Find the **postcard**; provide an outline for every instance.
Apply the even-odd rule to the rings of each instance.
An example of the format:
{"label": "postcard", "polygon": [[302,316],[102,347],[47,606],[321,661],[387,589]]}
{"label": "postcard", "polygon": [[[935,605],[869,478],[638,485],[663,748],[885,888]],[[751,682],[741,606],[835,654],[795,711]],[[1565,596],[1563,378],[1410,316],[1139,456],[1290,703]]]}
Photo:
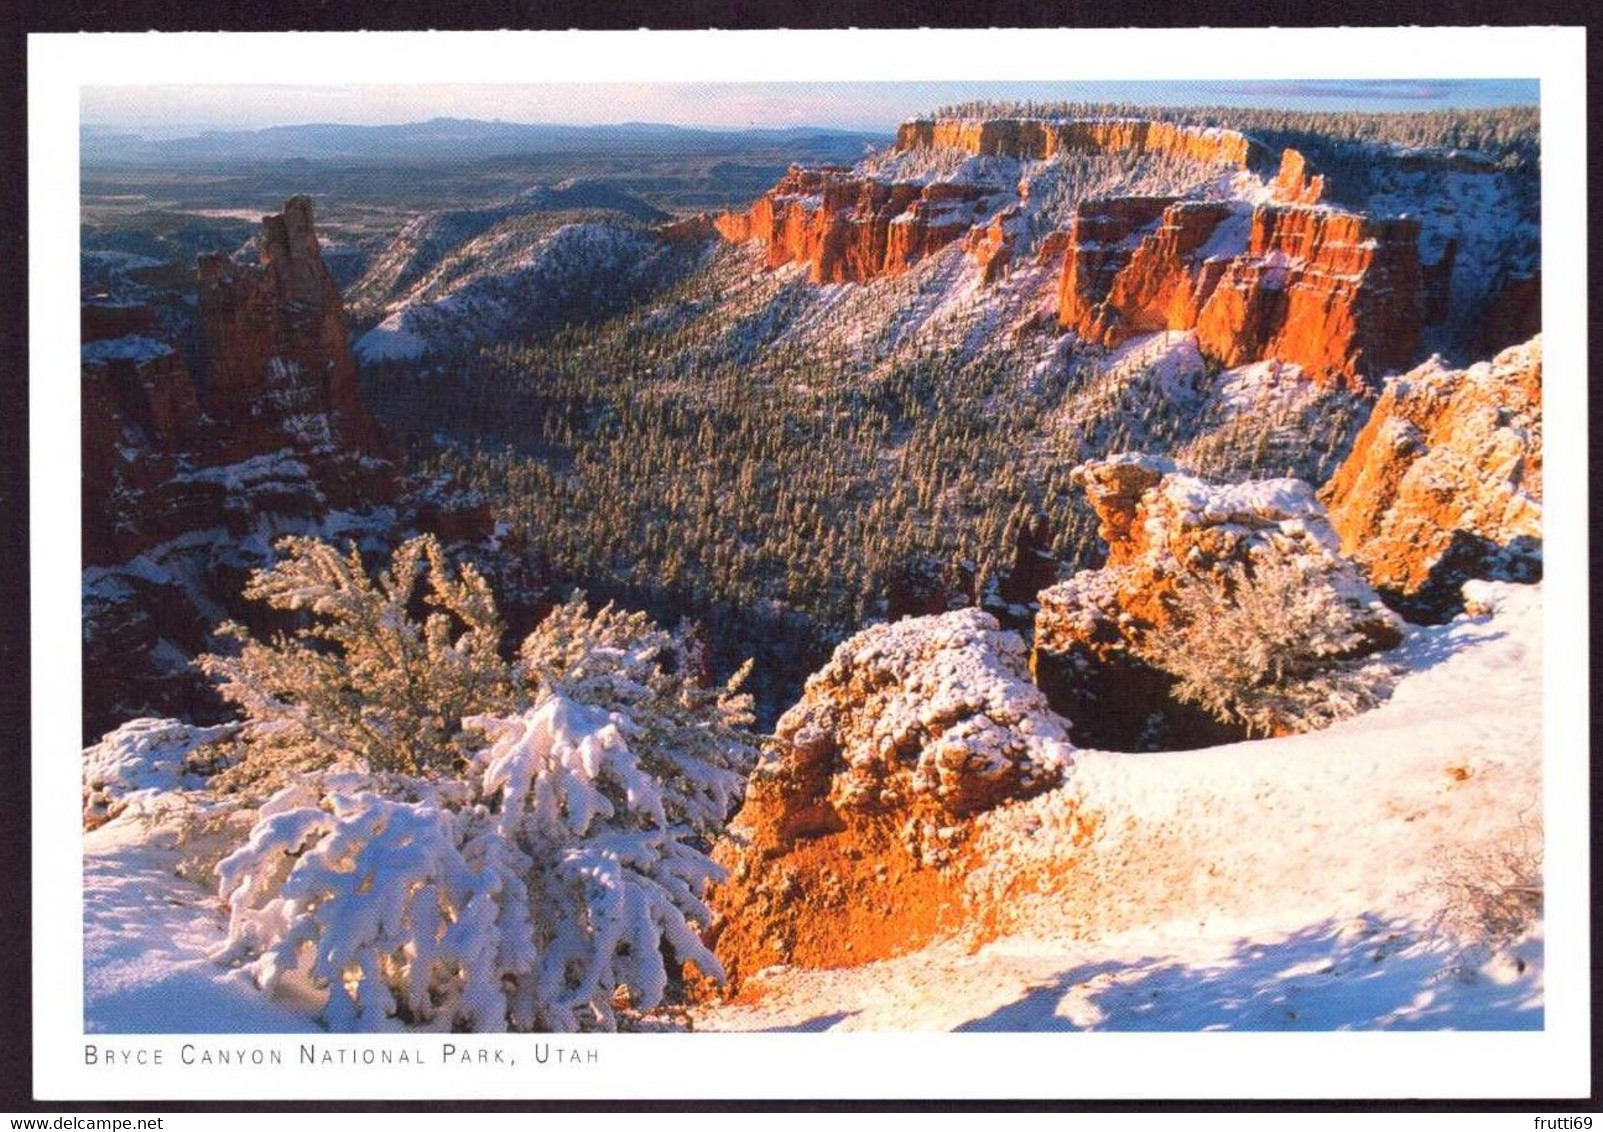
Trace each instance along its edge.
{"label": "postcard", "polygon": [[1585,1094],[1588,1079],[1586,547],[1583,48],[1579,29],[1186,30],[34,36],[30,49],[36,1094],[49,1099],[1546,1097]]}

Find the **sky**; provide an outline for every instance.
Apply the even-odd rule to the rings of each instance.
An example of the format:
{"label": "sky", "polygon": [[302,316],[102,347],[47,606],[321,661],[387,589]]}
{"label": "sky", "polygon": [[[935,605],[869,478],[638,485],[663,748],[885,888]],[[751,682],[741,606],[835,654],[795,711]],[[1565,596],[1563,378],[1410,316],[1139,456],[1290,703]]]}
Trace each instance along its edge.
{"label": "sky", "polygon": [[1539,83],[1535,80],[1313,80],[1173,82],[894,82],[810,83],[275,86],[217,85],[84,87],[80,103],[85,127],[115,128],[155,136],[312,123],[395,124],[444,117],[583,125],[647,122],[720,128],[804,125],[887,132],[901,121],[942,104],[980,98],[1134,102],[1145,105],[1205,105],[1335,111],[1393,112],[1537,104]]}

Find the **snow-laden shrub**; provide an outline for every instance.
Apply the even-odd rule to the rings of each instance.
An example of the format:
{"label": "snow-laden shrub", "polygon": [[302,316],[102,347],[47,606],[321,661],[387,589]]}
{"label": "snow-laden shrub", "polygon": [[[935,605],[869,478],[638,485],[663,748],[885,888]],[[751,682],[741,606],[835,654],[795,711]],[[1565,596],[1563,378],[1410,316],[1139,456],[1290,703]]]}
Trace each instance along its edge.
{"label": "snow-laden shrub", "polygon": [[620,709],[627,719],[632,748],[638,753],[642,767],[660,783],[667,821],[703,833],[721,826],[735,806],[756,753],[744,728],[753,721],[751,697],[737,692],[749,674],[749,662],[722,686],[703,687],[700,644],[688,626],[672,633],[655,626],[645,614],[620,611],[609,605],[591,615],[580,596],[555,608],[527,638],[520,649],[519,678],[529,686],[547,689],[581,703]]}
{"label": "snow-laden shrub", "polygon": [[[284,611],[303,611],[311,616],[293,635],[262,643],[239,624],[226,623],[219,632],[241,642],[238,656],[207,655],[197,661],[204,672],[220,681],[220,694],[238,707],[247,722],[248,770],[280,772],[339,766],[408,774],[448,770],[462,765],[473,747],[460,722],[466,715],[512,708],[515,675],[497,652],[503,628],[488,584],[469,563],[453,570],[433,536],[420,536],[395,550],[389,570],[371,580],[355,548],[345,553],[314,538],[290,537],[277,544],[283,556],[272,568],[254,573],[244,595]],[[410,608],[419,600],[428,611],[419,621]]]}
{"label": "snow-laden shrub", "polygon": [[131,795],[145,791],[165,792],[204,786],[206,776],[233,757],[233,739],[239,729],[237,725],[199,727],[171,719],[140,718],[129,722],[106,734],[99,742],[83,750],[83,820],[85,827],[97,826],[115,816]]}
{"label": "snow-laden shrub", "polygon": [[[716,822],[695,800],[717,796],[728,784],[698,756],[650,744],[630,717],[553,692],[525,712],[470,721],[491,743],[474,756],[472,775],[455,794],[419,780],[362,780],[330,774],[320,795],[307,784],[284,791],[265,807],[248,843],[220,864],[221,890],[231,909],[230,938],[219,960],[248,964],[264,990],[294,989],[335,1029],[381,1029],[409,1025],[443,1029],[570,1031],[614,1027],[620,991],[635,1009],[659,1005],[671,979],[668,955],[718,979],[724,973],[695,930],[711,920],[700,894],[722,872],[689,839]],[[647,769],[648,761],[673,769],[665,778]],[[689,793],[665,782],[698,784]]]}
{"label": "snow-laden shrub", "polygon": [[1183,702],[1197,704],[1223,722],[1238,722],[1261,734],[1312,731],[1376,705],[1388,695],[1394,674],[1384,663],[1355,659],[1374,646],[1362,629],[1375,619],[1371,608],[1339,591],[1317,561],[1304,556],[1263,554],[1248,564],[1234,563],[1207,574],[1181,574],[1172,595],[1174,626],[1145,640],[1141,648],[1144,658],[1180,679],[1173,693]]}
{"label": "snow-laden shrub", "polygon": [[[287,542],[285,561],[253,579],[250,594],[315,617],[293,640],[245,643],[241,657],[205,660],[247,716],[246,743],[289,784],[264,805],[248,842],[219,865],[220,891],[230,910],[229,940],[217,959],[248,967],[264,989],[307,1004],[330,1028],[559,1029],[612,1028],[619,1001],[644,1010],[660,1004],[682,961],[723,977],[695,930],[711,919],[701,894],[721,873],[704,852],[740,800],[757,749],[744,728],[752,721],[750,697],[737,692],[744,670],[722,687],[704,687],[691,631],[665,632],[644,616],[606,608],[591,614],[580,595],[555,609],[509,661],[498,653],[499,621],[489,589],[468,566],[453,575],[433,539],[401,546],[388,573],[373,584],[357,558],[308,539]],[[419,576],[434,612],[418,624],[408,609]]]}

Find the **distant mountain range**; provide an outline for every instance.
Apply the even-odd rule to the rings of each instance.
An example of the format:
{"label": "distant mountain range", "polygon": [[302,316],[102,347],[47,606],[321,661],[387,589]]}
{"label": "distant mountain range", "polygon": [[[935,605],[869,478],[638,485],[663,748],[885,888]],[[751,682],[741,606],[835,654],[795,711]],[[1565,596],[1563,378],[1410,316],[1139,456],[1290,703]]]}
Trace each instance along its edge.
{"label": "distant mountain range", "polygon": [[194,136],[155,138],[86,125],[80,137],[81,160],[87,165],[228,163],[289,160],[414,162],[460,161],[529,154],[568,153],[600,149],[612,152],[682,150],[695,152],[741,154],[756,148],[782,146],[799,160],[857,159],[866,144],[887,142],[891,136],[802,126],[773,129],[715,130],[636,122],[599,126],[529,124],[436,117],[428,121],[395,125],[306,124],[250,130],[207,131]]}

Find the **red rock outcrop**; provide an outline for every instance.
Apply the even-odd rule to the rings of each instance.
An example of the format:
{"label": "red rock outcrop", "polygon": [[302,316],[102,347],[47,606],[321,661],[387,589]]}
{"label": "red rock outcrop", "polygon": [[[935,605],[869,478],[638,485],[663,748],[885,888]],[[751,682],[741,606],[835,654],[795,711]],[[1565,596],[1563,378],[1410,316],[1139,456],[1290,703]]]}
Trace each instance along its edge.
{"label": "red rock outcrop", "polygon": [[[1014,261],[1018,227],[1030,192],[1027,179],[1015,185],[984,185],[965,181],[895,182],[860,176],[842,166],[794,167],[748,211],[723,213],[712,225],[729,242],[758,241],[764,246],[769,269],[793,262],[808,263],[812,282],[858,282],[898,273],[961,236],[988,284],[1004,276]],[[1266,172],[1269,154],[1261,145],[1237,131],[1134,119],[1057,120],[1012,118],[923,120],[904,123],[898,131],[897,149],[952,148],[977,156],[1003,156],[1023,160],[1048,160],[1064,154],[1150,154]],[[1270,189],[1275,199],[1307,204],[1323,196],[1323,177],[1309,175],[1300,153],[1287,149]],[[1048,263],[1064,251],[1066,238],[1054,232],[1041,242],[1036,262]],[[1108,224],[1140,206],[1104,202]],[[1082,235],[1092,239],[1096,222],[1089,217]],[[1135,226],[1157,219],[1150,215]]]}
{"label": "red rock outcrop", "polygon": [[1228,367],[1270,357],[1299,364],[1314,378],[1356,385],[1414,360],[1422,321],[1422,283],[1418,253],[1419,221],[1411,219],[1378,220],[1324,209],[1269,206],[1255,210],[1247,254],[1230,262],[1197,320],[1200,346]]}
{"label": "red rock outcrop", "polygon": [[358,392],[339,297],[320,257],[309,202],[293,197],[282,215],[264,218],[261,268],[210,256],[201,260],[199,305],[201,380],[197,383],[177,345],[158,339],[153,311],[135,304],[89,304],[82,314],[82,457],[85,660],[94,677],[85,683],[86,738],[132,714],[158,712],[205,715],[207,693],[184,659],[203,648],[220,612],[233,613],[244,578],[280,532],[370,532],[372,510],[396,500],[395,473]]}
{"label": "red rock outcrop", "polygon": [[[1138,333],[1195,326],[1199,311],[1223,272],[1223,257],[1203,251],[1216,230],[1232,214],[1228,203],[1182,201],[1160,197],[1127,197],[1085,202],[1077,208],[1059,290],[1059,320],[1085,339],[1111,345]],[[1224,249],[1226,254],[1239,248],[1239,242]]]}
{"label": "red rock outcrop", "polygon": [[987,223],[970,228],[965,247],[968,253],[981,267],[983,282],[990,284],[1003,277],[1011,265],[1015,238],[1014,229],[1022,213],[1019,205],[1011,205],[996,213]]}
{"label": "red rock outcrop", "polygon": [[1028,680],[1024,642],[980,610],[971,609],[873,626],[840,645],[829,664],[808,680],[803,699],[778,721],[773,757],[753,777],[731,838],[716,850],[731,878],[713,892],[715,950],[736,984],[744,975],[777,962],[826,967],[863,962],[913,948],[959,922],[967,818],[1004,802],[1057,785],[1071,758],[1062,723],[1046,710],[1045,698]]}
{"label": "red rock outcrop", "polygon": [[794,167],[746,213],[724,213],[714,222],[718,232],[731,242],[759,241],[765,248],[768,268],[799,261],[809,265],[809,278],[816,283],[857,282],[900,273],[924,257],[967,234],[976,221],[988,213],[983,204],[998,194],[996,189],[981,185],[941,182],[924,185],[858,177],[842,167]]}
{"label": "red rock outcrop", "polygon": [[1074,468],[1071,479],[1085,490],[1109,551],[1103,568],[1083,571],[1039,593],[1031,671],[1055,711],[1069,719],[1076,744],[1124,749],[1196,747],[1242,737],[1243,733],[1172,699],[1173,678],[1143,660],[1143,644],[1176,625],[1173,601],[1176,585],[1186,575],[1205,575],[1236,564],[1249,566],[1264,555],[1297,559],[1333,582],[1353,608],[1367,651],[1390,647],[1399,641],[1396,621],[1352,565],[1335,554],[1337,540],[1311,487],[1295,478],[1213,486],[1179,471],[1172,462],[1158,457],[1122,455]]}
{"label": "red rock outcrop", "polygon": [[1279,171],[1270,186],[1271,192],[1277,201],[1290,204],[1317,204],[1324,198],[1325,180],[1323,175],[1310,174],[1306,160],[1299,151],[1288,148],[1283,151]]}
{"label": "red rock outcrop", "polygon": [[1037,248],[1036,259],[1037,266],[1049,266],[1054,262],[1062,259],[1072,247],[1070,233],[1062,230],[1054,230],[1042,238]]}
{"label": "red rock outcrop", "polygon": [[1462,582],[1470,577],[1498,576],[1524,580],[1538,570],[1542,529],[1542,344],[1540,336],[1465,370],[1448,369],[1435,359],[1388,383],[1347,458],[1320,492],[1344,552],[1362,566],[1374,586],[1403,600],[1411,616],[1442,616],[1454,610]]}
{"label": "red rock outcrop", "polygon": [[359,393],[338,292],[320,255],[310,204],[304,196],[287,200],[282,214],[263,217],[261,268],[238,264],[218,254],[200,257],[198,277],[201,379],[197,386],[179,349],[145,334],[156,325],[151,310],[137,305],[89,304],[82,314],[83,449],[85,562],[96,565],[115,565],[188,531],[253,523],[256,514],[309,520],[332,508],[359,508],[394,497],[393,469]]}
{"label": "red rock outcrop", "polygon": [[1007,156],[1027,160],[1045,160],[1064,153],[1132,153],[1164,155],[1203,162],[1225,164],[1242,170],[1263,166],[1269,155],[1259,143],[1235,130],[1138,119],[941,118],[907,121],[899,127],[895,148],[903,151],[921,148],[953,148],[978,156]]}
{"label": "red rock outcrop", "polygon": [[1059,291],[1059,322],[1086,339],[1111,346],[1138,332],[1195,328],[1202,351],[1229,367],[1271,357],[1300,365],[1316,381],[1355,386],[1412,360],[1417,347],[1423,308],[1417,220],[1379,220],[1322,207],[1261,205],[1246,216],[1225,203],[1136,197],[1083,202],[1077,209]]}

